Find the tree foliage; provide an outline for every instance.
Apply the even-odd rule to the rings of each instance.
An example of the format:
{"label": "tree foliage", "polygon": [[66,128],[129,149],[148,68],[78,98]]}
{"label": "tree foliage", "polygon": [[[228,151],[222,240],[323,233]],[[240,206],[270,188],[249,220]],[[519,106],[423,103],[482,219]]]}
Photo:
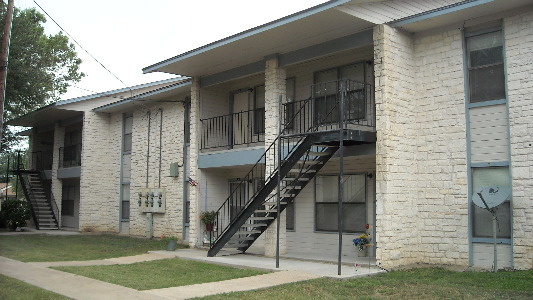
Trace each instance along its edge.
{"label": "tree foliage", "polygon": [[31,218],[31,211],[28,202],[24,200],[5,200],[1,205],[0,217],[6,224],[10,229],[14,231],[18,227],[23,227],[27,225],[27,220]]}
{"label": "tree foliage", "polygon": [[[80,70],[81,59],[78,58],[74,46],[64,34],[58,33],[54,35],[45,34],[43,25],[46,21],[45,16],[32,8],[20,10],[15,8],[13,19],[7,79],[4,115],[4,120],[10,120],[56,101],[65,93],[69,85],[79,81],[84,75]],[[4,128],[4,138],[2,150],[11,145],[15,142],[15,138],[11,132]],[[5,24],[5,13],[0,21],[0,36],[2,36]],[[2,12],[6,10],[7,5],[1,1]]]}

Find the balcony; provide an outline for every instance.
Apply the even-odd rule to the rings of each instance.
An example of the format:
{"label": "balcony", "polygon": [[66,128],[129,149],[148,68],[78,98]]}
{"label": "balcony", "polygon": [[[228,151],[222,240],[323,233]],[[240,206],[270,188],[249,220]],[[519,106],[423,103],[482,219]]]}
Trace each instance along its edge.
{"label": "balcony", "polygon": [[203,119],[200,120],[201,124],[201,150],[220,150],[237,148],[251,146],[249,145],[264,143],[264,120],[265,112],[263,107],[262,109],[251,110]]}
{"label": "balcony", "polygon": [[[349,80],[334,81],[316,84],[311,86],[311,98],[282,104],[281,120],[285,135],[297,135],[312,132],[330,131],[339,129],[339,117],[342,111],[344,128],[354,130],[375,132],[375,110],[374,87],[370,84]],[[201,124],[201,150],[221,150],[247,147],[264,143],[264,109],[258,109],[214,117],[200,120]]]}
{"label": "balcony", "polygon": [[30,153],[29,169],[38,171],[51,170],[53,165],[52,160],[53,160],[52,153],[51,151],[36,151]]}
{"label": "balcony", "polygon": [[77,167],[81,166],[81,145],[70,145],[72,146],[68,146],[59,148],[59,164],[58,168],[61,169],[66,168]]}

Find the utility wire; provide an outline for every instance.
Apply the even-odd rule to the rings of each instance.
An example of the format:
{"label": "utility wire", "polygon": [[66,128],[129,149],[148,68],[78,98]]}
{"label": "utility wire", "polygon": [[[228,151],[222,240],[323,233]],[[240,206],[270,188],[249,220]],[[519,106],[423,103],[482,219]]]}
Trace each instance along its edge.
{"label": "utility wire", "polygon": [[34,0],[34,2],[52,21],[70,38],[83,50],[93,59],[98,63],[108,72],[124,85],[127,88],[131,90],[131,88],[129,87],[119,78],[112,72],[107,68],[97,59],[90,53],[79,43],[65,30],[41,7],[38,3]]}

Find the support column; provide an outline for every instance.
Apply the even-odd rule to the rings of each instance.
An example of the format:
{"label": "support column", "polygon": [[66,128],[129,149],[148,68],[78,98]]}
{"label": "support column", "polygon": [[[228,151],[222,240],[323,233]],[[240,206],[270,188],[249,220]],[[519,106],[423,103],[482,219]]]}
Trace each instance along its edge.
{"label": "support column", "polygon": [[59,149],[63,147],[64,145],[65,128],[56,123],[54,130],[53,152],[52,154],[53,158],[52,167],[52,180],[51,189],[57,205],[59,213],[58,220],[60,228],[61,226],[61,218],[62,192],[62,181],[57,178],[58,170],[59,165],[60,161]]}
{"label": "support column", "polygon": [[[266,59],[265,82],[265,148],[269,147],[279,134],[279,103],[280,95],[285,102],[286,91],[286,74],[285,70],[279,67],[279,62],[277,57]],[[276,256],[277,227],[276,222],[273,222],[265,233],[265,256]],[[282,213],[280,217],[280,245],[279,249],[281,255],[286,253],[286,214]],[[275,168],[277,162],[273,155],[267,158],[266,177]]]}
{"label": "support column", "polygon": [[[199,78],[195,77],[193,80],[191,87],[191,97],[190,120],[190,143],[189,166],[189,177],[196,181],[200,182],[200,172],[198,168],[199,144],[199,138],[200,136],[199,131],[200,109],[200,83]],[[199,218],[199,214],[201,210],[199,206],[199,186],[190,187],[189,192],[189,198],[190,202],[189,211],[190,215],[189,232],[189,246],[194,247],[200,244],[200,236],[202,232],[202,229]]]}

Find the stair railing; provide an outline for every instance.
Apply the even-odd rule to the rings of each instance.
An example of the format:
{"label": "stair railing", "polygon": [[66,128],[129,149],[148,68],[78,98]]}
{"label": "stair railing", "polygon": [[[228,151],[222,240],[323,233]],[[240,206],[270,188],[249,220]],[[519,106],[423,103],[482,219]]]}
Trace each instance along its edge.
{"label": "stair railing", "polygon": [[56,222],[58,229],[61,228],[60,224],[59,211],[58,206],[53,193],[50,187],[42,183],[46,180],[44,171],[40,171],[39,173],[40,181],[41,179],[41,184],[45,193],[47,201],[49,204],[52,210],[53,216]]}
{"label": "stair railing", "polygon": [[[339,116],[338,109],[341,99],[347,98],[345,105],[354,99],[352,104],[364,103],[365,107],[369,106],[366,96],[371,87],[367,84],[348,80],[341,80],[312,85],[311,90],[311,97],[305,100],[283,104],[285,112],[279,117],[284,119],[283,128],[247,174],[231,192],[229,196],[217,211],[217,216],[214,223],[214,238],[217,239],[226,232],[232,223],[258,194],[261,189],[256,189],[251,196],[245,198],[236,196],[241,189],[248,189],[247,185],[258,179],[265,183],[277,176],[279,168],[277,161],[282,161],[289,157],[309,133],[338,129],[341,126],[346,126],[338,123]],[[344,118],[349,121],[363,124],[362,120],[368,119],[366,109],[362,109],[360,104],[345,110],[347,113],[362,112],[356,118],[350,117]],[[374,122],[365,122],[364,127]],[[363,97],[352,97],[358,93]],[[345,97],[340,97],[343,92]],[[273,195],[267,198],[271,199]]]}

